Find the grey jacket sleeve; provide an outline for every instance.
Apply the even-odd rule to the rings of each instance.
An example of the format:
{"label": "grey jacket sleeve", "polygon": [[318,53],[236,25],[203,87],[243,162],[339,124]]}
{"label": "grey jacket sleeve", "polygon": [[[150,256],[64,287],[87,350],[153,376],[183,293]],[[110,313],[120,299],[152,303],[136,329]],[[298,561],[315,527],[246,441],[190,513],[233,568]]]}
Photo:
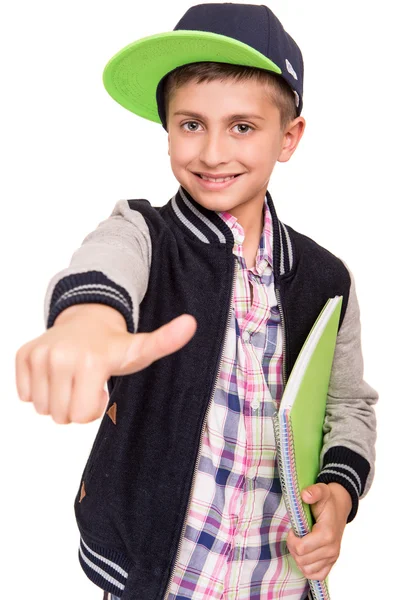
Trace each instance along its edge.
{"label": "grey jacket sleeve", "polygon": [[317,480],[326,483],[336,481],[346,487],[352,497],[353,507],[348,519],[348,523],[354,518],[358,508],[358,499],[364,497],[370,489],[374,477],[375,467],[376,417],[374,406],[379,398],[378,394],[363,378],[364,367],[361,344],[361,327],[359,306],[356,294],[354,277],[347,265],[344,263],[349,272],[351,281],[348,303],[342,325],[339,331],[334,356],[328,392],[323,443],[321,454],[321,470]]}
{"label": "grey jacket sleeve", "polygon": [[80,247],[73,253],[69,266],[54,275],[49,282],[45,296],[44,307],[45,328],[50,328],[61,311],[74,304],[87,303],[100,303],[108,305],[120,311],[125,318],[128,331],[132,333],[137,331],[139,316],[139,306],[147,290],[151,261],[151,240],[147,224],[141,213],[130,208],[127,200],[118,200],[109,218],[100,222],[96,229],[85,237]]}

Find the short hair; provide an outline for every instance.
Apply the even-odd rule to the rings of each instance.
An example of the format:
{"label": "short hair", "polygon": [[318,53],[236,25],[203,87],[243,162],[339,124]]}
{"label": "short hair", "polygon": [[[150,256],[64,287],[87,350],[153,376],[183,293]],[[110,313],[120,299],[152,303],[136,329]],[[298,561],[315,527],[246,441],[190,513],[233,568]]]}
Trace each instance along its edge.
{"label": "short hair", "polygon": [[167,119],[169,102],[172,95],[177,89],[190,81],[195,80],[197,84],[206,81],[212,81],[218,79],[222,81],[230,79],[237,81],[253,79],[265,84],[269,92],[268,96],[271,101],[280,111],[280,124],[282,132],[289,123],[297,117],[297,111],[294,92],[286,81],[279,75],[275,73],[264,69],[234,64],[213,62],[197,62],[180,66],[168,74],[165,80],[164,89],[164,96],[165,114]]}

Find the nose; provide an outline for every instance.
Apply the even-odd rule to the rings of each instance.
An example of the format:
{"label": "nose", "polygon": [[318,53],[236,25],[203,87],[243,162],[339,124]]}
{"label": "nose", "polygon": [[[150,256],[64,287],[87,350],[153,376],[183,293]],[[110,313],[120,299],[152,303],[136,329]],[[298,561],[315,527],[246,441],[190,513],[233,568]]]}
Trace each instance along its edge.
{"label": "nose", "polygon": [[229,141],[225,133],[218,131],[209,131],[204,135],[199,155],[199,159],[205,164],[211,167],[230,162],[229,149]]}

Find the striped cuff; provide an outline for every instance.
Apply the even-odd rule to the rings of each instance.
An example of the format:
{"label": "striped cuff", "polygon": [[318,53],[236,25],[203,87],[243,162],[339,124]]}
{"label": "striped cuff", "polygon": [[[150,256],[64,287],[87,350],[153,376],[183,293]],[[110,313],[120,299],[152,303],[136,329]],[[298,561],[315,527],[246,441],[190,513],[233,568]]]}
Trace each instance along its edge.
{"label": "striped cuff", "polygon": [[333,482],[339,483],[350,493],[352,500],[352,508],[347,519],[347,523],[351,522],[356,515],[358,510],[359,498],[362,494],[365,488],[366,481],[370,470],[370,464],[366,459],[356,452],[344,446],[336,446],[329,449],[325,454],[323,460],[323,467],[317,478],[316,483],[323,483],[327,484]]}
{"label": "striped cuff", "polygon": [[79,551],[79,560],[82,568],[89,579],[103,590],[120,597],[124,590],[130,569],[132,565],[123,554],[117,551],[106,548],[87,540],[85,541],[81,535]]}
{"label": "striped cuff", "polygon": [[72,274],[64,277],[58,281],[54,288],[51,299],[49,313],[47,323],[47,328],[52,327],[57,316],[64,310],[73,305],[85,303],[98,303],[107,305],[116,309],[123,315],[126,321],[128,332],[134,333],[133,311],[132,300],[126,289],[112,281],[100,271],[92,271],[82,273]]}

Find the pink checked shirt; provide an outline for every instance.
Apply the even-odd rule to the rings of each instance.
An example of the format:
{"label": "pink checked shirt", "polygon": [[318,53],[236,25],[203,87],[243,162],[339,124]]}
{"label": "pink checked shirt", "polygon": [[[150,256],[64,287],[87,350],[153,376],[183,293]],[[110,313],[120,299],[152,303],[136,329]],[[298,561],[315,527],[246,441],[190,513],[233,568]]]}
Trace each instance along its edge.
{"label": "pink checked shirt", "polygon": [[[233,215],[227,212],[218,213],[233,231],[235,242],[233,250],[236,257],[236,281],[231,309],[232,313],[219,377],[204,434],[199,465],[183,540],[169,594],[168,600],[305,600],[309,589],[308,582],[297,566],[286,545],[290,523],[283,499],[278,475],[272,417],[277,408],[283,391],[282,374],[282,329],[274,288],[272,265],[272,224],[266,200],[264,206],[264,226],[254,268],[247,269],[243,253],[244,230]],[[249,293],[253,285],[253,304]]]}

